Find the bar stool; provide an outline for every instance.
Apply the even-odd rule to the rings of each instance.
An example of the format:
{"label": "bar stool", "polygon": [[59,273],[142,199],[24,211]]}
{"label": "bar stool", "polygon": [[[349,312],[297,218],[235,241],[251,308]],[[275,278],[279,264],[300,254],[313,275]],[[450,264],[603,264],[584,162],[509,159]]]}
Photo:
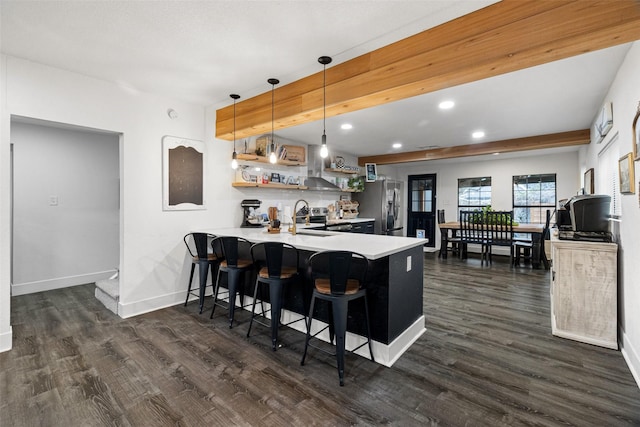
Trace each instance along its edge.
{"label": "bar stool", "polygon": [[214,301],[210,317],[213,318],[214,312],[217,305],[224,306],[218,299],[220,284],[220,276],[221,272],[227,273],[228,302],[226,306],[228,310],[229,328],[233,327],[236,295],[240,290],[240,300],[241,308],[244,308],[243,301],[243,287],[240,281],[241,276],[248,271],[252,271],[253,265],[252,259],[240,258],[240,245],[250,248],[250,242],[243,238],[232,236],[222,236],[215,239],[211,243],[212,247],[218,243],[221,245],[224,259],[219,265],[214,294]]}
{"label": "bar stool", "polygon": [[[203,310],[204,298],[209,267],[214,278],[214,269],[218,267],[222,257],[214,250],[208,253],[208,240],[217,238],[215,235],[204,233],[196,232],[186,234],[183,239],[188,251],[192,258],[189,282],[186,298],[184,306],[186,306],[191,295],[195,296],[199,298],[199,313],[201,314]],[[199,266],[199,280],[200,278],[199,292],[197,293],[191,288],[196,264]],[[195,254],[192,247],[195,246]],[[189,244],[192,240],[193,245]],[[213,287],[213,283],[209,286]]]}
{"label": "bar stool", "polygon": [[[284,295],[283,291],[285,285],[292,282],[298,276],[299,252],[295,247],[289,244],[278,242],[263,242],[254,244],[251,248],[251,253],[254,265],[260,266],[256,279],[251,312],[252,313],[247,335],[249,337],[254,320],[258,323],[271,328],[272,351],[277,351],[277,341]],[[262,313],[255,314],[255,309],[258,293],[262,294],[262,288],[268,284],[269,291],[270,313],[270,326],[255,319],[258,315],[266,318],[262,296],[260,298]],[[283,326],[305,319],[301,318],[288,323]]]}
{"label": "bar stool", "polygon": [[[345,343],[349,302],[364,297],[366,332],[367,330],[367,341],[349,352],[354,352],[366,344],[368,344],[371,360],[374,361],[371,343],[367,295],[364,283],[368,267],[368,261],[362,254],[346,251],[326,251],[313,254],[309,259],[309,271],[314,288],[310,306],[304,352],[300,365],[304,364],[310,340],[329,327],[330,341],[333,345],[334,331],[336,340],[336,355],[340,386],[344,386],[344,365]],[[327,301],[331,304],[330,311],[333,315],[329,321],[329,325],[311,336],[311,327],[316,299]],[[321,351],[325,351],[318,347],[312,346]]]}

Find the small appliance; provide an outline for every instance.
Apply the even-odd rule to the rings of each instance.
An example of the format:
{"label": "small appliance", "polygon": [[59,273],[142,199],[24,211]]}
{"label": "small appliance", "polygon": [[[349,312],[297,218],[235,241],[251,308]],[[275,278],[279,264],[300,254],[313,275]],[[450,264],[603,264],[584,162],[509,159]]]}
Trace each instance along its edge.
{"label": "small appliance", "polygon": [[241,201],[241,206],[243,209],[243,219],[241,227],[263,227],[263,220],[262,215],[258,214],[257,211],[261,204],[261,201],[256,199],[246,199]]}

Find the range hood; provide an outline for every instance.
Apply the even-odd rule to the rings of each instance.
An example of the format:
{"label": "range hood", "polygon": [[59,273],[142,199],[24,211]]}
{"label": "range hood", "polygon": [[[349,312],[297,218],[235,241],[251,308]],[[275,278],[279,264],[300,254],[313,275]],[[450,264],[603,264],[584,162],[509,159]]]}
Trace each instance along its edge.
{"label": "range hood", "polygon": [[322,171],[324,167],[324,162],[320,154],[321,147],[318,145],[309,145],[308,148],[307,160],[308,170],[308,175],[304,185],[308,187],[308,190],[323,191],[341,191],[341,188],[323,178],[322,177]]}

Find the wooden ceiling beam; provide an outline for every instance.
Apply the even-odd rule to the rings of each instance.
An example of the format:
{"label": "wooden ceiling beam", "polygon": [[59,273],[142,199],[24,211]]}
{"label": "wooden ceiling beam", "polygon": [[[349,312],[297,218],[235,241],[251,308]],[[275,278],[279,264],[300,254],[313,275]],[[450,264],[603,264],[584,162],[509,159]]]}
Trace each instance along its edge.
{"label": "wooden ceiling beam", "polygon": [[[327,117],[334,116],[471,82],[640,39],[640,2],[633,0],[560,0],[550,1],[528,0],[504,0],[495,4],[327,69],[326,74]],[[323,102],[322,93],[322,71],[275,89],[274,129],[281,129],[321,119]],[[236,138],[242,138],[271,132],[271,90],[236,104]],[[233,140],[233,105],[217,110],[216,123],[216,138]]]}
{"label": "wooden ceiling beam", "polygon": [[582,145],[590,143],[590,129],[580,130],[551,134],[482,143],[440,148],[428,150],[361,157],[358,158],[358,165],[363,166],[367,163],[372,163],[383,165],[444,159],[484,155],[499,153],[504,153]]}

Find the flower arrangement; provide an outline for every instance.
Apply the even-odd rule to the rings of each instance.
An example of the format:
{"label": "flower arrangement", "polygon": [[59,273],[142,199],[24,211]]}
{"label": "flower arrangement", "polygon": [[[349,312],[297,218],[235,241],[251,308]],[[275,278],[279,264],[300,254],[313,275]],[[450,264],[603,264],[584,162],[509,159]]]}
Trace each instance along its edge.
{"label": "flower arrangement", "polygon": [[[484,206],[479,212],[472,217],[472,221],[477,224],[481,223],[485,223],[489,225],[499,225],[508,223],[508,219],[507,215],[497,215],[499,216],[491,215],[487,214],[491,212],[496,212],[492,209],[491,205]],[[519,224],[511,218],[511,224],[515,226]]]}

